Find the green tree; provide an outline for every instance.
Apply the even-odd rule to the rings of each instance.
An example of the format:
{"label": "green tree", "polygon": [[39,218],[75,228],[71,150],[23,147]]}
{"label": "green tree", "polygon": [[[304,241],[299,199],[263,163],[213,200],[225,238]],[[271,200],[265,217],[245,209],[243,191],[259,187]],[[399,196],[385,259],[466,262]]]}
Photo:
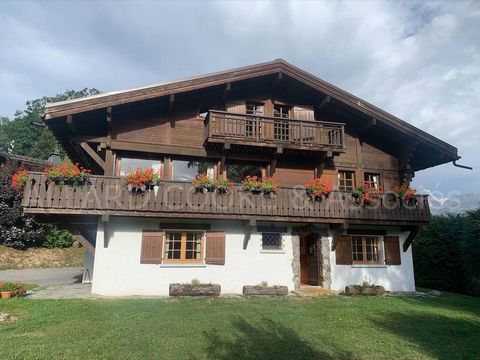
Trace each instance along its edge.
{"label": "green tree", "polygon": [[64,93],[51,97],[46,96],[31,101],[27,101],[25,110],[17,111],[13,120],[3,117],[0,118],[0,150],[15,154],[33,157],[46,160],[51,153],[60,148],[53,135],[48,128],[42,125],[42,118],[46,104],[61,101],[99,94],[101,92],[94,88],[86,88],[79,91],[69,90]]}

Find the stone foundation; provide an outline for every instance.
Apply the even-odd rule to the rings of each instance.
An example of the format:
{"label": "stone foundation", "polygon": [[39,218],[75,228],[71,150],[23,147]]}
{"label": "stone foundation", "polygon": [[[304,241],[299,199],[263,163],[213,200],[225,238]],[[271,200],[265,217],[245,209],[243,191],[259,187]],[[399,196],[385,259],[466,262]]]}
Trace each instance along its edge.
{"label": "stone foundation", "polygon": [[321,250],[322,278],[323,280],[322,284],[322,288],[330,290],[331,288],[331,276],[330,253],[330,242],[329,237],[323,236],[320,238],[321,244]]}
{"label": "stone foundation", "polygon": [[299,291],[300,287],[300,237],[297,235],[292,235],[291,239],[292,245],[293,254],[292,265],[293,277],[294,291]]}

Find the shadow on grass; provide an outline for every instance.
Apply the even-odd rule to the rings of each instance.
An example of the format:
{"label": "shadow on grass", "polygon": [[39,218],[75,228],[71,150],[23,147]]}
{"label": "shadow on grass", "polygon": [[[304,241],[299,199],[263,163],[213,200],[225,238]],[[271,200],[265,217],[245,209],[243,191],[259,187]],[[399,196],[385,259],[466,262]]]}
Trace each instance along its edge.
{"label": "shadow on grass", "polygon": [[455,318],[438,314],[414,313],[390,313],[381,319],[371,319],[375,326],[392,334],[400,337],[415,345],[436,359],[442,360],[461,359],[480,359],[480,348],[479,344],[480,334],[480,320],[464,318]]}
{"label": "shadow on grass", "polygon": [[349,353],[342,354],[336,350],[334,356],[325,352],[316,350],[307,342],[302,339],[295,331],[269,319],[265,319],[259,322],[251,323],[243,319],[232,321],[233,328],[236,330],[234,334],[225,334],[215,330],[204,333],[206,339],[209,358],[216,359],[328,359],[354,359],[353,355]]}

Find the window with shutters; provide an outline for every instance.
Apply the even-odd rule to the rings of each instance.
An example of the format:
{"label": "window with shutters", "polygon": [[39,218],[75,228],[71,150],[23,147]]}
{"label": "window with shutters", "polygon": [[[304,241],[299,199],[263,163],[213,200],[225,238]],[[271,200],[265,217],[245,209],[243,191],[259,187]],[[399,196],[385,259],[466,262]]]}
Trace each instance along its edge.
{"label": "window with shutters", "polygon": [[279,233],[266,232],[262,233],[262,250],[282,250],[282,234],[280,233]]}
{"label": "window with shutters", "polygon": [[382,264],[381,240],[378,236],[352,236],[351,246],[352,256],[352,260],[353,264]]}
{"label": "window with shutters", "polygon": [[203,249],[204,233],[196,231],[182,232],[184,231],[166,231],[165,235],[164,256],[164,262],[202,262],[203,258]]}

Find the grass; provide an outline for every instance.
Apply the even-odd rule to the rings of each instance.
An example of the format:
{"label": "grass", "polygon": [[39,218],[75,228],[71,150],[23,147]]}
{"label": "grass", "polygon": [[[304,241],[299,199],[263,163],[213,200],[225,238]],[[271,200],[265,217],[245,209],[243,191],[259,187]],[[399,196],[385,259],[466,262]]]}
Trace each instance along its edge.
{"label": "grass", "polygon": [[32,248],[25,250],[18,250],[8,247],[0,245],[0,270],[35,268],[44,268],[78,266],[83,266],[84,260],[84,248],[56,248],[52,249],[40,248]]}
{"label": "grass", "polygon": [[13,322],[0,324],[0,359],[244,359],[480,359],[480,299],[466,296],[447,294],[441,298],[346,297],[337,296],[308,299],[295,297],[277,298],[159,299],[133,299],[43,300],[17,299],[0,301],[0,311],[8,312],[18,319]]}

